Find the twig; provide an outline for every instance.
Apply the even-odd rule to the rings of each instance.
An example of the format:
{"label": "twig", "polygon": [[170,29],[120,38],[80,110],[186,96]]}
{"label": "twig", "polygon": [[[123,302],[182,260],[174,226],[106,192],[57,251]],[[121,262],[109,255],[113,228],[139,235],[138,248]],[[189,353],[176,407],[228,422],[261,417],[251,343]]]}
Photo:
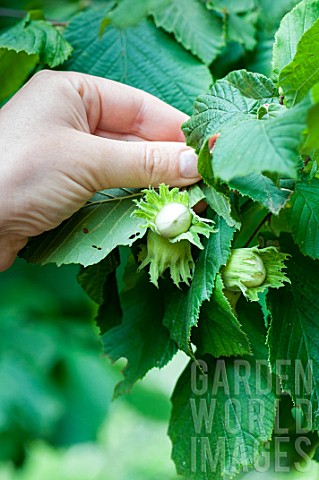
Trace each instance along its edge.
{"label": "twig", "polygon": [[[27,15],[27,11],[22,10],[18,10],[6,8],[0,8],[0,17],[7,17],[16,18],[20,19],[25,17]],[[46,20],[54,26],[60,26],[64,27],[68,25],[68,22],[65,22],[57,21],[50,19]]]}
{"label": "twig", "polygon": [[266,222],[266,221],[270,219],[272,214],[270,213],[268,213],[259,224],[250,236],[246,242],[244,246],[244,247],[248,247],[248,246],[257,233]]}
{"label": "twig", "polygon": [[68,24],[68,22],[55,21],[53,20],[47,19],[45,20],[52,24],[52,26],[57,26],[66,27]]}
{"label": "twig", "polygon": [[142,196],[144,194],[141,192],[136,192],[138,193],[127,195],[128,196],[116,197],[112,197],[105,200],[100,200],[89,202],[82,206],[81,209],[82,209],[93,206],[107,203],[116,201],[120,201],[133,198]]}
{"label": "twig", "polygon": [[27,13],[26,11],[10,9],[8,8],[0,8],[0,17],[8,17],[17,18],[21,18],[25,17]]}

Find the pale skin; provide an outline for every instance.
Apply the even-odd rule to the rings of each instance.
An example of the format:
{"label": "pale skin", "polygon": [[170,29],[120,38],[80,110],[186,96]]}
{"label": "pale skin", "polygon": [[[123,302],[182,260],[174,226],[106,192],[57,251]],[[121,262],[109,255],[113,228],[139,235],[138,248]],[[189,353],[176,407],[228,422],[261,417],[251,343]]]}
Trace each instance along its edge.
{"label": "pale skin", "polygon": [[14,261],[20,249],[26,245],[29,237],[36,236],[57,226],[81,207],[97,191],[108,188],[157,186],[163,182],[171,186],[183,187],[197,182],[200,178],[197,169],[197,158],[193,150],[186,146],[180,125],[189,117],[149,94],[116,82],[74,72],[57,72],[43,71],[33,77],[0,111],[0,271],[6,270]]}

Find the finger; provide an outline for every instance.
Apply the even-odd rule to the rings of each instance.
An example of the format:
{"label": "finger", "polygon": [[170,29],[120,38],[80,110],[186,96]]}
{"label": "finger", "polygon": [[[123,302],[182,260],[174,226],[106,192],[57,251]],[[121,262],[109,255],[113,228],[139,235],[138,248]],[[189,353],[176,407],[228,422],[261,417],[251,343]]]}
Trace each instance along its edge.
{"label": "finger", "polygon": [[114,132],[120,132],[155,141],[184,141],[184,136],[181,130],[181,125],[188,119],[187,115],[162,101],[152,95],[138,89],[113,81],[93,76],[69,72],[68,75],[74,86],[80,94],[83,100],[92,132],[96,130]]}
{"label": "finger", "polygon": [[218,133],[216,134],[215,134],[211,137],[209,138],[208,145],[211,152],[212,152],[216,142],[220,134]]}
{"label": "finger", "polygon": [[73,172],[77,172],[80,177],[75,179],[89,190],[95,191],[107,188],[122,187],[134,187],[139,188],[153,186],[157,186],[161,183],[165,183],[171,186],[186,186],[197,182],[200,178],[197,169],[197,157],[192,149],[188,148],[184,144],[176,142],[125,142],[107,139],[85,134],[78,134],[79,138],[75,141],[82,152],[81,157],[77,159],[77,169],[71,167]]}
{"label": "finger", "polygon": [[207,207],[207,203],[203,200],[200,201],[193,207],[194,211],[198,214],[202,213]]}
{"label": "finger", "polygon": [[115,140],[130,141],[145,141],[146,139],[141,138],[134,135],[123,133],[104,131],[102,131],[98,129],[93,134],[101,137]]}

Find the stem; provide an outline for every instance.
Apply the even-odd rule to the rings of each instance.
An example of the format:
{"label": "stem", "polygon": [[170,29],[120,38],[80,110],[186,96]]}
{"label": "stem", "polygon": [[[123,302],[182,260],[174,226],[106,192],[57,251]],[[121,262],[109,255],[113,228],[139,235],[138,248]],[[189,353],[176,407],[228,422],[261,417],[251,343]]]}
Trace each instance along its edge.
{"label": "stem", "polygon": [[250,236],[249,238],[246,242],[244,246],[244,247],[248,247],[248,246],[258,232],[261,228],[266,222],[266,221],[270,219],[272,214],[270,213],[268,213],[259,224]]}
{"label": "stem", "polygon": [[68,22],[55,21],[53,20],[47,19],[48,22],[52,24],[52,26],[57,26],[66,27],[68,24]]}
{"label": "stem", "polygon": [[17,10],[5,8],[0,8],[0,17],[8,17],[17,18],[21,18],[25,17],[27,12],[22,10]]}
{"label": "stem", "polygon": [[[27,15],[27,11],[22,10],[18,10],[6,8],[0,8],[0,17],[7,17],[16,18],[20,19],[25,17]],[[50,19],[46,20],[54,26],[60,26],[64,27],[68,25],[68,22],[63,22],[57,21]]]}
{"label": "stem", "polygon": [[143,193],[141,192],[136,192],[138,193],[127,195],[128,196],[116,197],[111,197],[105,200],[100,200],[89,202],[82,206],[81,209],[82,209],[93,206],[116,201],[121,201],[126,199],[130,199],[135,197],[139,197],[143,195]]}

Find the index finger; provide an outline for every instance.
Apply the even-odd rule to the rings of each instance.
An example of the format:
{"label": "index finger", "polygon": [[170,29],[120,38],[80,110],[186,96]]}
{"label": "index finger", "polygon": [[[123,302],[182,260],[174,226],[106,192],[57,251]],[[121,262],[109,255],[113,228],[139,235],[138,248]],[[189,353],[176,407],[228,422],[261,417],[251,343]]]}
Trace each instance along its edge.
{"label": "index finger", "polygon": [[69,77],[82,97],[86,110],[90,126],[94,126],[94,130],[130,134],[147,140],[162,141],[186,141],[180,127],[189,118],[186,114],[165,103],[156,97],[148,93],[130,86],[106,79],[85,74],[79,74],[72,72]]}

